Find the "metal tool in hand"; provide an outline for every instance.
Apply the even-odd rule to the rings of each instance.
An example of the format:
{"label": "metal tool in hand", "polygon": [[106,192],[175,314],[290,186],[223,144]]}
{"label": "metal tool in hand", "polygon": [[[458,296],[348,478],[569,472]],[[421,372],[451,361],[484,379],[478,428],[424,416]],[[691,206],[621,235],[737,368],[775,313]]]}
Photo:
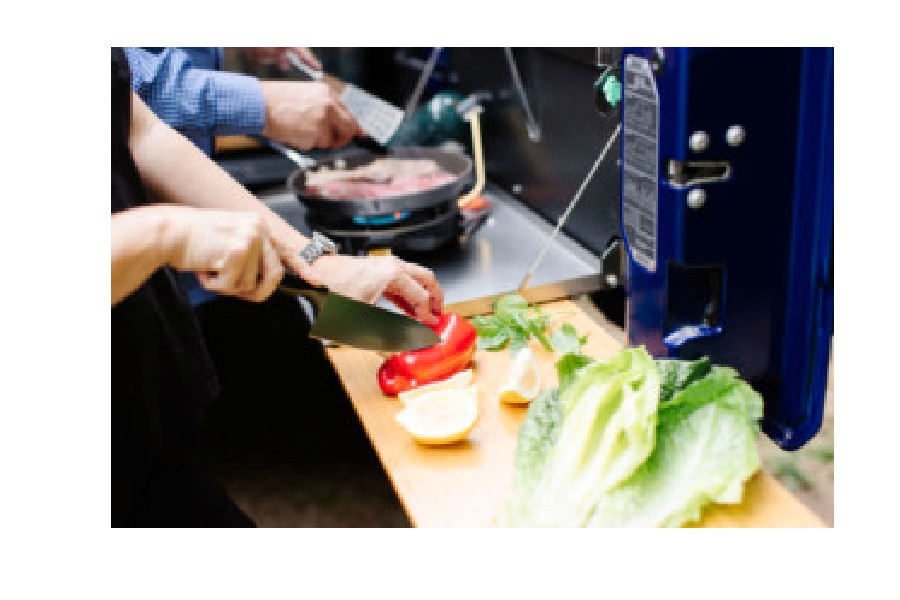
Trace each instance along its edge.
{"label": "metal tool in hand", "polygon": [[585,178],[567,207],[559,218],[555,227],[551,233],[518,287],[518,291],[522,292],[525,290],[548,250],[572,211],[577,204],[587,186],[602,163],[613,143],[618,136],[621,130],[621,122],[616,127]]}
{"label": "metal tool in hand", "polygon": [[[329,78],[328,82],[334,82],[336,88],[340,90],[340,98],[342,102],[356,119],[363,130],[371,137],[381,145],[386,145],[402,121],[404,116],[403,111],[387,102],[351,84]],[[326,76],[323,72],[316,71],[301,61],[296,53],[288,51],[287,57],[293,67],[315,81],[323,80]]]}
{"label": "metal tool in hand", "polygon": [[278,287],[279,292],[307,299],[313,308],[311,336],[359,348],[383,352],[399,352],[416,350],[432,346],[440,342],[440,337],[430,328],[407,316],[334,293],[323,287],[314,287],[287,271]]}

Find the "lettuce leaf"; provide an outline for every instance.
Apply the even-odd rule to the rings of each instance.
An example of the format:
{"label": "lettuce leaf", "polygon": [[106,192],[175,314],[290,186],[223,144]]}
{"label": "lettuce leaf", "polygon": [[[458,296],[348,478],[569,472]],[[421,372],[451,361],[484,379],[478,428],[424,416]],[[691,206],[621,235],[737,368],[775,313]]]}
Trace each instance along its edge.
{"label": "lettuce leaf", "polygon": [[[524,444],[520,438],[518,446],[514,497],[509,508],[501,520],[504,524],[534,526],[584,526],[601,495],[627,478],[646,460],[653,448],[659,390],[659,376],[652,360],[643,349],[626,349],[607,362],[595,362],[582,368],[570,386],[560,394],[554,418],[559,421],[553,435],[528,436]],[[542,431],[541,422],[546,419],[547,408],[543,403],[531,404],[520,431]],[[538,470],[534,458],[519,460],[520,453],[526,456],[545,454]]]}
{"label": "lettuce leaf", "polygon": [[739,380],[732,369],[714,367],[705,378],[675,393],[671,401],[660,406],[654,451],[643,465],[623,484],[603,497],[596,505],[588,525],[604,527],[676,527],[699,519],[703,507],[711,503],[732,504],[741,502],[744,482],[759,468],[757,445],[758,420],[762,417],[762,399],[749,385]]}
{"label": "lettuce leaf", "polygon": [[706,356],[698,360],[691,361],[667,359],[657,359],[656,363],[660,374],[661,386],[660,404],[668,402],[676,392],[686,387],[691,383],[706,376],[712,370],[712,364]]}
{"label": "lettuce leaf", "polygon": [[579,353],[570,352],[563,355],[555,364],[558,381],[558,390],[562,393],[574,382],[577,371],[594,361],[586,356]]}
{"label": "lettuce leaf", "polygon": [[499,522],[507,526],[677,526],[698,519],[704,506],[712,502],[735,503],[741,500],[744,482],[759,468],[756,440],[763,399],[731,369],[712,365],[707,358],[696,361],[653,360],[642,347],[624,350],[608,361],[591,363],[573,371],[573,381],[558,393],[546,393],[531,403],[517,440],[514,488]]}

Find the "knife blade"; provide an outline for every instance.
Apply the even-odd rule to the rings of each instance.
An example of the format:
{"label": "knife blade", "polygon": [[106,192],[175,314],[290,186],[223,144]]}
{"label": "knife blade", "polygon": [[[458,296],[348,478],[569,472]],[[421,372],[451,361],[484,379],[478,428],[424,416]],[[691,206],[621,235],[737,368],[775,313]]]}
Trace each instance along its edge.
{"label": "knife blade", "polygon": [[323,287],[314,287],[291,273],[286,273],[278,287],[279,292],[307,299],[314,306],[310,336],[364,349],[390,353],[416,350],[432,346],[440,342],[440,337],[430,328],[407,316],[334,293]]}

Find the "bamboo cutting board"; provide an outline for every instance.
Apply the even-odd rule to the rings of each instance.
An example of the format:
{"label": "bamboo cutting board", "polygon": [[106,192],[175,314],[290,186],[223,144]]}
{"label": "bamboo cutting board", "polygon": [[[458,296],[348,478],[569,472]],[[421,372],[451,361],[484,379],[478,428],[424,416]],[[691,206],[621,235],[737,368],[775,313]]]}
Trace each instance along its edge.
{"label": "bamboo cutting board", "polygon": [[[394,419],[401,408],[400,400],[383,396],[376,382],[376,372],[383,359],[374,352],[344,347],[328,348],[327,353],[334,366],[411,522],[418,527],[491,527],[512,485],[516,434],[528,407],[501,406],[495,395],[509,367],[510,353],[478,351],[473,359],[474,381],[478,387],[479,418],[467,440],[451,446],[429,447],[417,444]],[[770,476],[760,470],[747,484],[742,504],[734,506],[714,506],[707,511],[698,526],[707,527],[825,527],[824,523]],[[610,357],[622,348],[621,336],[601,326],[570,300],[542,305],[546,313],[573,324],[579,333],[589,335],[583,350],[586,355],[600,360]],[[544,390],[556,385],[554,356],[534,342],[532,347],[541,364]]]}

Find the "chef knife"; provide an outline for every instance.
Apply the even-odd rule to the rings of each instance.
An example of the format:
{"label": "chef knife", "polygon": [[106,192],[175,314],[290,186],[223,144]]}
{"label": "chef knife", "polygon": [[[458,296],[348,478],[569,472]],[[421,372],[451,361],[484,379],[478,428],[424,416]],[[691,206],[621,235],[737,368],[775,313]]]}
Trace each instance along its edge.
{"label": "chef knife", "polygon": [[334,293],[323,287],[314,287],[289,272],[285,274],[278,288],[279,292],[305,298],[313,305],[311,336],[359,348],[383,352],[399,352],[416,350],[432,346],[440,342],[440,338],[432,329],[409,317]]}

